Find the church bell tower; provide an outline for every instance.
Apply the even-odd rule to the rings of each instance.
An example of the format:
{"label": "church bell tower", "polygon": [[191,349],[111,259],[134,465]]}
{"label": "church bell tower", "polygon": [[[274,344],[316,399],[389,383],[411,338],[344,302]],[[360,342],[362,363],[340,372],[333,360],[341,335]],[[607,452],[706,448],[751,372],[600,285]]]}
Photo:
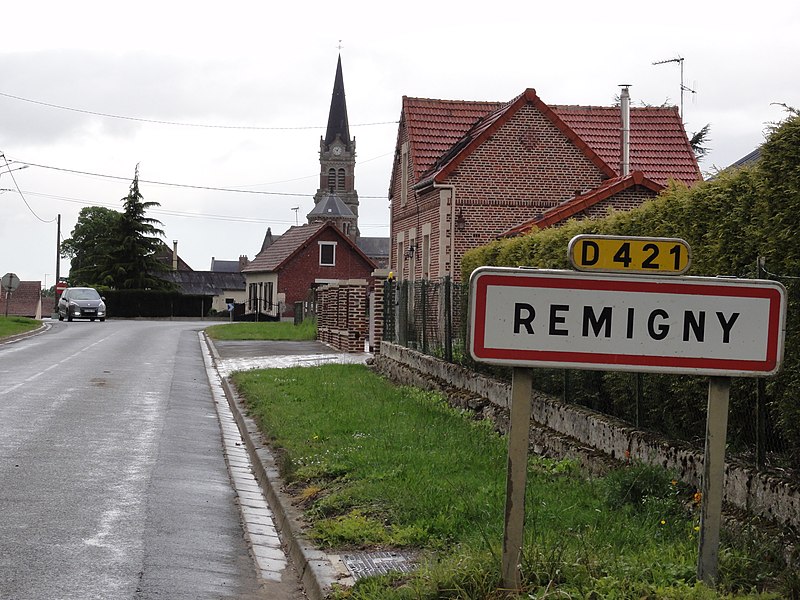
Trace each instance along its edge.
{"label": "church bell tower", "polygon": [[356,140],[350,136],[341,62],[341,58],[339,54],[326,132],[325,136],[320,138],[320,185],[314,197],[315,207],[308,215],[309,222],[319,217],[319,203],[334,194],[352,213],[355,218],[353,226],[355,230],[349,232],[351,236],[355,233],[355,238],[359,235],[357,219],[359,202],[355,186],[355,174]]}

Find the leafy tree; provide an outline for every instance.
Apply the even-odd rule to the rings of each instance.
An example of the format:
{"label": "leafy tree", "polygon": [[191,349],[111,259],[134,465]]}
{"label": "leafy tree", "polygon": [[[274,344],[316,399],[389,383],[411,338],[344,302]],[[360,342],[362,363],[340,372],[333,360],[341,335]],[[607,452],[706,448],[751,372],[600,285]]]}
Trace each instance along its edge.
{"label": "leafy tree", "polygon": [[103,273],[109,270],[112,250],[117,243],[117,230],[122,215],[118,211],[103,207],[92,206],[82,208],[75,226],[71,233],[72,237],[65,240],[61,243],[61,256],[71,259],[70,278],[72,285],[100,285]]}
{"label": "leafy tree", "polygon": [[110,263],[101,275],[102,283],[117,289],[167,289],[171,286],[157,275],[166,271],[168,267],[158,259],[157,254],[162,245],[160,238],[164,236],[163,230],[158,227],[162,222],[145,216],[146,210],[161,205],[157,202],[145,202],[139,188],[137,165],[128,196],[123,199],[124,210],[116,227],[116,243],[110,254]]}

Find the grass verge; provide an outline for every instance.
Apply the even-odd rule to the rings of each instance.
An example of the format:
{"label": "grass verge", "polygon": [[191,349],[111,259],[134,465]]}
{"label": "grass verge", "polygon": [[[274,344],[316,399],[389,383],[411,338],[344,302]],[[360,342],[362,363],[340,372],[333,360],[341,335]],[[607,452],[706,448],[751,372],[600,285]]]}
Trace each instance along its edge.
{"label": "grass verge", "polygon": [[290,322],[269,322],[247,323],[242,322],[214,325],[207,328],[206,332],[212,339],[223,340],[255,340],[278,341],[303,341],[316,339],[317,329],[315,320],[307,319],[297,326]]}
{"label": "grass verge", "polygon": [[37,320],[24,317],[8,317],[0,316],[0,339],[20,334],[37,329],[41,324],[41,322]]}
{"label": "grass verge", "polygon": [[769,543],[744,546],[731,536],[720,550],[720,587],[715,591],[695,582],[697,551],[697,509],[694,494],[661,470],[635,464],[603,478],[585,479],[573,462],[530,457],[526,504],[526,535],[522,569],[525,591],[515,595],[501,590],[500,563],[505,493],[506,441],[487,424],[451,408],[439,394],[395,386],[360,365],[328,365],[319,367],[256,371],[234,374],[234,382],[281,457],[281,471],[310,522],[310,534],[320,546],[338,549],[399,547],[414,549],[420,557],[420,569],[412,575],[369,578],[334,593],[335,599],[552,598],[652,598],[789,597],[793,585],[779,549]]}

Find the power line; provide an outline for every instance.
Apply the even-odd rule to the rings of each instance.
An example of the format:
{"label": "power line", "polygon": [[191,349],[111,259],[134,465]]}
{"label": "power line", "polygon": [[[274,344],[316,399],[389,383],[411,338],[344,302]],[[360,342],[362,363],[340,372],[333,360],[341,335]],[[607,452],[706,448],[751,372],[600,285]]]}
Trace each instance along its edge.
{"label": "power line", "polygon": [[20,189],[12,172],[19,169],[11,169],[11,166],[4,153],[0,152],[0,157],[2,159],[7,170],[2,174],[8,174],[10,175],[16,189],[30,213],[37,219],[43,223],[47,224],[56,221],[56,217],[50,220],[46,220],[39,216],[32,208],[25,197],[23,193]]}
{"label": "power line", "polygon": [[[263,131],[298,130],[325,129],[325,126],[305,126],[283,127],[245,126],[190,123],[134,117],[71,107],[22,97],[0,91],[0,96],[45,107],[107,118],[164,125],[198,128],[241,130],[259,130]],[[396,124],[400,121],[390,121],[356,124],[351,124],[350,127],[362,127],[391,124]]]}
{"label": "power line", "polygon": [[[187,184],[183,184],[140,179],[140,183],[170,187],[208,191],[215,191],[246,194],[301,197],[312,197],[316,194],[282,192],[274,192],[254,190],[249,190],[237,188],[228,188]],[[39,168],[69,173],[123,181],[130,181],[132,177],[118,176],[53,166],[19,160],[15,160],[14,163],[22,164]],[[359,196],[366,199],[386,199],[385,196]]]}
{"label": "power line", "polygon": [[[160,208],[151,208],[148,212],[184,218],[190,218],[225,221],[230,222],[261,224],[284,224],[291,225],[295,220],[266,219],[228,215],[223,215],[203,213],[186,212]],[[118,205],[109,203],[99,202],[95,202],[83,199],[37,192],[25,191],[26,195],[52,199],[87,206],[99,206],[114,209],[118,209]],[[363,228],[387,228],[388,224],[366,223],[359,226]],[[6,190],[0,189],[0,191],[19,191],[17,190]]]}

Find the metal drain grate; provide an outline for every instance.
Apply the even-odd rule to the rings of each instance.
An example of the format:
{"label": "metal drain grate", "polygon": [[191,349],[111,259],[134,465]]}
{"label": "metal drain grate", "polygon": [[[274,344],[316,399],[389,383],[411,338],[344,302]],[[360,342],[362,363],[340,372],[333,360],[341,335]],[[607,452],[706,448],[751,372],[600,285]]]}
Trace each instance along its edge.
{"label": "metal drain grate", "polygon": [[390,572],[398,572],[407,573],[412,571],[415,566],[410,555],[394,551],[386,551],[384,552],[358,553],[346,554],[342,555],[342,560],[355,579],[358,580],[364,577],[379,575],[384,575]]}

